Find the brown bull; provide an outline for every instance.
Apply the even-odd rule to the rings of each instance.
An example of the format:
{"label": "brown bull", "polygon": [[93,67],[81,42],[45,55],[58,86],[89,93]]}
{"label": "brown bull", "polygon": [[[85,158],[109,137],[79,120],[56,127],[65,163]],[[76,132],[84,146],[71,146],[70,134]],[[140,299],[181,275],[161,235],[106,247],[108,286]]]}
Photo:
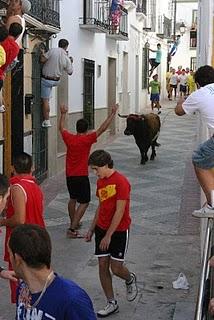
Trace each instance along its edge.
{"label": "brown bull", "polygon": [[150,147],[152,148],[152,152],[150,160],[154,160],[156,154],[155,147],[158,145],[157,140],[160,130],[161,125],[159,116],[150,112],[149,114],[135,115],[137,114],[123,115],[117,114],[122,118],[127,118],[127,124],[126,128],[124,132],[125,135],[133,135],[136,143],[140,151],[141,155],[141,164],[145,164],[148,159],[147,153]]}

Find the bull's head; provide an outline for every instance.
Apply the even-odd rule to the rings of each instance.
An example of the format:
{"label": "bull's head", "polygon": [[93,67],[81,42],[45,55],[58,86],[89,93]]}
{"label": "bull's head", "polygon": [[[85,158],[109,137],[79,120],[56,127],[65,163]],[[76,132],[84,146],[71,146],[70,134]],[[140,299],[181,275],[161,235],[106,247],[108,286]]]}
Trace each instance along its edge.
{"label": "bull's head", "polygon": [[133,135],[135,133],[136,123],[140,122],[138,121],[142,121],[144,120],[144,116],[142,115],[133,114],[127,115],[122,115],[118,114],[118,116],[122,118],[126,118],[127,120],[127,126],[125,130],[124,129],[124,134],[127,135]]}

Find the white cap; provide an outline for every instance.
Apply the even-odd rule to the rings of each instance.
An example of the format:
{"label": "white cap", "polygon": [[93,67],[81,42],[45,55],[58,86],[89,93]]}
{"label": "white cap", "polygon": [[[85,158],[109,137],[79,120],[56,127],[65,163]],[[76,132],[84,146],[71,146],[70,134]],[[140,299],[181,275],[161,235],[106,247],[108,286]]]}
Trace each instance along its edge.
{"label": "white cap", "polygon": [[24,13],[28,13],[31,9],[31,2],[28,0],[21,0],[22,6],[22,12]]}

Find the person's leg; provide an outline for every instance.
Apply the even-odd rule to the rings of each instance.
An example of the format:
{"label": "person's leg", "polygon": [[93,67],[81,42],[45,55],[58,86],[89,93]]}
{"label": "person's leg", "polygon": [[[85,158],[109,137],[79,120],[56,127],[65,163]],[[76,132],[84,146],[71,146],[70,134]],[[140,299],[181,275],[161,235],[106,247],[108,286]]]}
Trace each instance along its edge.
{"label": "person's leg", "polygon": [[42,106],[43,116],[44,120],[49,120],[50,107],[49,104],[49,98],[42,98]]}
{"label": "person's leg", "polygon": [[70,228],[72,228],[72,222],[74,219],[75,214],[76,210],[76,199],[70,199],[68,203],[68,209],[70,221]]}
{"label": "person's leg", "polygon": [[207,202],[210,206],[214,205],[211,203],[211,191],[214,190],[214,172],[211,168],[210,170],[204,169],[194,166],[195,172],[200,185],[206,197],[207,201]]}
{"label": "person's leg", "polygon": [[122,279],[128,282],[131,280],[131,274],[127,268],[125,266],[123,261],[119,261],[112,259],[111,260],[111,269],[113,274]]}
{"label": "person's leg", "polygon": [[107,301],[115,300],[114,297],[114,295],[112,283],[112,277],[110,271],[110,256],[103,256],[105,257],[100,257],[98,258],[99,266],[99,274],[100,282],[104,292],[107,299]]}
{"label": "person's leg", "polygon": [[71,228],[72,230],[76,230],[78,228],[80,221],[84,214],[89,204],[90,203],[80,203],[75,211],[73,216],[72,219]]}

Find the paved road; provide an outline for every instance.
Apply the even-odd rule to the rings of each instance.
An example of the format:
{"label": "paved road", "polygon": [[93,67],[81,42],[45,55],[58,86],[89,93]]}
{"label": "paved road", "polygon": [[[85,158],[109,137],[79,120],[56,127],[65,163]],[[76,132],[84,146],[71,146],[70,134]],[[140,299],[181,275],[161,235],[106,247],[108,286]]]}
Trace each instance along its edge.
{"label": "paved road", "polygon": [[[162,123],[163,123],[159,140],[161,144],[157,151],[157,157],[154,161],[150,161],[144,166],[140,166],[140,156],[132,137],[120,136],[105,148],[111,153],[115,163],[115,167],[129,178],[132,186],[132,201],[131,205],[132,219],[132,224],[129,248],[126,261],[128,268],[136,273],[138,278],[139,294],[136,300],[131,303],[126,302],[124,283],[114,277],[114,288],[121,312],[111,317],[116,319],[155,320],[172,320],[176,304],[183,301],[192,303],[195,301],[198,282],[200,256],[199,245],[199,222],[191,216],[191,211],[199,206],[199,190],[197,186],[191,163],[191,153],[196,141],[196,131],[197,123],[196,118],[176,117],[172,109],[173,104],[165,103],[161,116]],[[65,237],[68,219],[66,214],[68,197],[62,174],[45,182],[43,186],[46,193],[47,204],[45,213],[46,221],[53,243],[53,261],[54,269],[64,276],[72,279],[81,285],[88,292],[92,299],[96,310],[105,305],[105,299],[98,280],[98,269],[97,260],[93,255],[94,243],[86,243],[80,239],[70,240]],[[0,320],[13,320],[13,309],[8,302],[8,294],[7,283],[1,280],[0,289]],[[95,176],[90,176],[93,194],[92,201],[83,221],[83,230],[87,230],[96,208],[97,202],[95,195],[96,180]],[[172,281],[176,279],[180,272],[184,272],[190,284],[190,291],[177,291],[172,288]],[[2,235],[0,241],[0,251],[2,248]]]}

